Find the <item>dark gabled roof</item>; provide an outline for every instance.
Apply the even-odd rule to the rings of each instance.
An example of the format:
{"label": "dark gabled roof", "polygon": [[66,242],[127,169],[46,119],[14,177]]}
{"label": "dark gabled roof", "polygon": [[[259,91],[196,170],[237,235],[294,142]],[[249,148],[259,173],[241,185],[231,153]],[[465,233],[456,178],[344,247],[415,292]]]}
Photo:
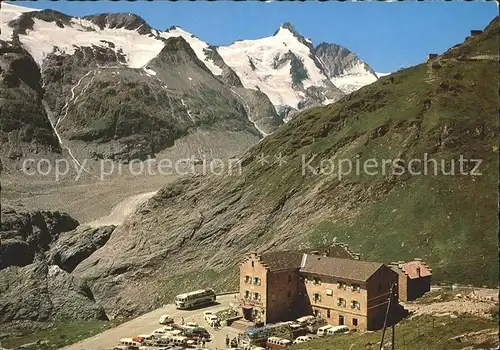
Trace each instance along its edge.
{"label": "dark gabled roof", "polygon": [[336,258],[312,255],[306,255],[300,270],[302,272],[334,277],[342,279],[365,282],[381,267],[385,265],[381,263],[349,259]]}
{"label": "dark gabled roof", "polygon": [[260,254],[260,261],[271,271],[283,270],[290,269],[299,269],[300,267],[302,257],[304,252],[296,250],[292,250],[288,251],[273,251]]}
{"label": "dark gabled roof", "polygon": [[[267,266],[270,271],[274,271],[292,269],[299,269],[302,261],[303,254],[308,254],[314,251],[310,249],[308,250],[296,250],[274,251],[266,252],[259,255],[260,261]],[[338,246],[332,246],[327,251],[328,256],[346,259],[353,259],[353,255],[344,247]]]}

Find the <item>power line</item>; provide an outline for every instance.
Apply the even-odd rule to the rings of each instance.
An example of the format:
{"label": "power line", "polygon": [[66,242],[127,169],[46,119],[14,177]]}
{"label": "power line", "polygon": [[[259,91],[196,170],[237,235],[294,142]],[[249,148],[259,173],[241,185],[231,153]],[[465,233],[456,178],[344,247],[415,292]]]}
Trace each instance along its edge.
{"label": "power line", "polygon": [[[380,350],[382,350],[384,342],[385,332],[387,324],[389,313],[391,306],[393,298],[393,292],[395,284],[394,282],[391,286],[391,295],[389,299],[388,305],[387,307],[385,316],[383,329],[381,342],[380,345]],[[392,345],[394,350],[394,343]],[[394,341],[394,337],[393,340]]]}

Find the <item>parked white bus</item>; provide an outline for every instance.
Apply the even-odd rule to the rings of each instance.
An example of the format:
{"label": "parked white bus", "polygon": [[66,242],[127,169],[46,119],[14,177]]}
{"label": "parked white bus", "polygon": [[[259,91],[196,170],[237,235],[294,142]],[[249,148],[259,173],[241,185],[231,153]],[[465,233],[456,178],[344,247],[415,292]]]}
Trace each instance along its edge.
{"label": "parked white bus", "polygon": [[197,306],[214,303],[216,300],[216,295],[213,289],[207,288],[208,289],[199,290],[187,293],[181,294],[176,296],[175,301],[176,307],[179,309],[186,309],[191,308]]}

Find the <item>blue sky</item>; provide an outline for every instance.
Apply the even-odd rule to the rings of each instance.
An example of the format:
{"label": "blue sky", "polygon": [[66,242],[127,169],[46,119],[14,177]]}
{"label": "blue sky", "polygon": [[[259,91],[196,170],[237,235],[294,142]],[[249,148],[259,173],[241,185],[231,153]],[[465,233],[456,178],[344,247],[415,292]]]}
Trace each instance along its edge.
{"label": "blue sky", "polygon": [[173,25],[177,25],[214,45],[224,45],[240,39],[252,39],[272,35],[281,24],[287,21],[291,22],[297,31],[304,36],[312,39],[315,45],[325,41],[342,45],[353,51],[377,72],[389,72],[404,67],[421,63],[428,53],[439,53],[456,44],[463,41],[471,29],[482,29],[499,13],[496,2],[461,1],[445,2],[428,1],[424,2],[264,2],[176,2],[160,1],[150,2],[104,1],[94,2],[38,1],[15,4],[39,9],[50,8],[74,16],[79,16],[107,12],[129,12],[139,14],[154,28],[162,30]]}

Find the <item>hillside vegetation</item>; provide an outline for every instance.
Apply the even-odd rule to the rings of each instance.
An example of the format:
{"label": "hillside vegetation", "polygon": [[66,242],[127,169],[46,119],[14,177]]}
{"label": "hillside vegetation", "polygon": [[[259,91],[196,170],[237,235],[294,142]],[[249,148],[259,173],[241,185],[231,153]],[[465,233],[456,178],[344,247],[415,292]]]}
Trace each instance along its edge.
{"label": "hillside vegetation", "polygon": [[[405,320],[397,325],[395,331],[395,349],[402,349],[423,350],[427,349],[440,350],[483,348],[493,348],[499,344],[496,335],[497,325],[491,320],[471,316],[449,317],[420,316],[416,318]],[[298,346],[291,347],[293,349],[313,350],[347,349],[356,350],[379,349],[382,331],[367,333],[363,332],[326,337]],[[384,342],[390,349],[391,339],[391,329],[387,329]]]}
{"label": "hillside vegetation", "polygon": [[[193,286],[214,283],[205,279],[203,273],[223,272],[219,280],[225,284],[243,255],[253,250],[324,246],[336,241],[346,242],[365,259],[387,262],[418,257],[425,259],[433,269],[433,282],[451,282],[496,285],[498,281],[497,201],[498,171],[498,57],[497,53],[499,28],[497,17],[481,35],[471,38],[430,62],[396,72],[326,107],[315,108],[302,113],[241,156],[242,174],[186,178],[164,188],[113,234],[107,244],[78,266],[73,273],[88,280],[97,299],[107,307],[118,312],[135,313],[161,304],[167,294],[164,281],[174,275],[177,282],[183,278]],[[365,171],[347,173],[346,160],[362,163],[370,159],[378,161],[378,174],[370,175]],[[419,159],[412,171],[424,170],[424,157],[436,159],[439,171],[436,175],[429,165],[428,175],[411,175],[408,170],[410,160]],[[474,174],[460,175],[459,158],[482,160]],[[333,174],[313,174],[320,168],[321,160],[336,159]],[[454,160],[456,175],[443,175],[440,168],[443,159],[447,173]],[[382,172],[382,159],[396,160]],[[303,159],[310,161],[310,165],[303,174]],[[338,163],[343,159],[342,174],[338,176]],[[278,165],[278,155],[284,156],[285,164]],[[463,170],[469,172],[475,167],[470,162]],[[261,162],[261,156],[267,156],[268,165]],[[402,175],[393,174],[393,169],[399,169]]]}

